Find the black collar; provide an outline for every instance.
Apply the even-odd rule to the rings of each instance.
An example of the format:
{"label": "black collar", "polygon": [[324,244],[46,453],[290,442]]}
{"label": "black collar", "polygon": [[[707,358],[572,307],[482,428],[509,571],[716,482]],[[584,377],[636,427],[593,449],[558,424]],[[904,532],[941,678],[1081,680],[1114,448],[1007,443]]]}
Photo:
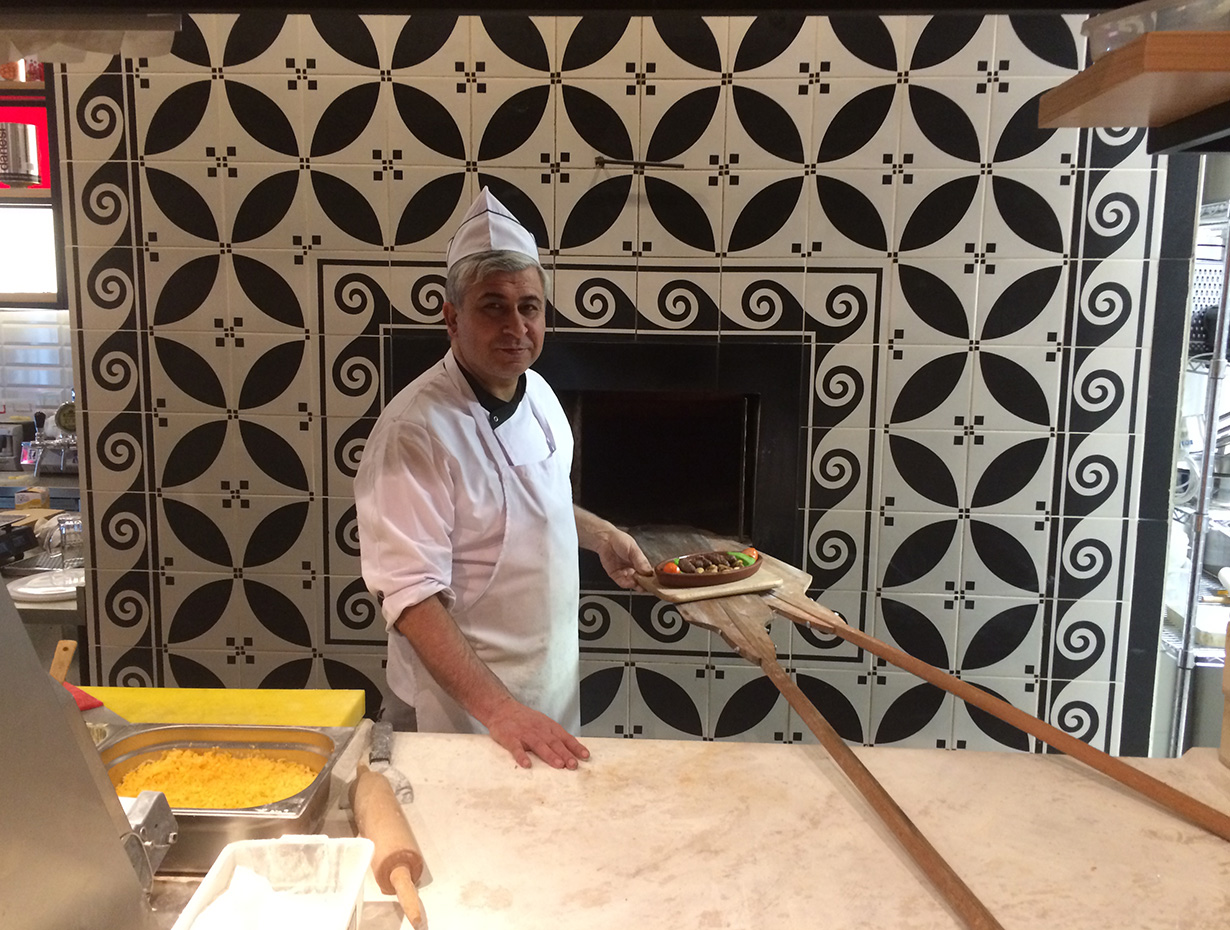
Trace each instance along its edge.
{"label": "black collar", "polygon": [[489,422],[493,430],[513,416],[525,394],[527,379],[524,373],[520,376],[512,399],[505,401],[489,392],[465,367],[458,363],[458,367],[474,392],[477,400],[488,413]]}

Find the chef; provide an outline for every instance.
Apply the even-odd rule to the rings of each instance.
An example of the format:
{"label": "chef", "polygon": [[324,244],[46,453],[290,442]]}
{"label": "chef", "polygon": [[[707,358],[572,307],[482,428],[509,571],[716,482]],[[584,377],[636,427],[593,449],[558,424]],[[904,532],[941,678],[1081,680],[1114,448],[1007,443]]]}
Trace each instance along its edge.
{"label": "chef", "polygon": [[444,358],[403,389],[385,408],[366,443],[355,485],[363,578],[380,603],[389,634],[388,683],[393,695],[385,712],[397,728],[439,732],[487,732],[525,768],[532,753],[555,768],[574,768],[590,754],[574,736],[579,730],[578,545],[597,552],[606,571],[621,588],[636,588],[634,573],[652,570],[632,536],[572,503],[570,477],[573,443],[568,421],[552,389],[530,366],[541,352],[545,326],[546,278],[532,234],[484,187],[448,245],[444,317],[451,345]]}

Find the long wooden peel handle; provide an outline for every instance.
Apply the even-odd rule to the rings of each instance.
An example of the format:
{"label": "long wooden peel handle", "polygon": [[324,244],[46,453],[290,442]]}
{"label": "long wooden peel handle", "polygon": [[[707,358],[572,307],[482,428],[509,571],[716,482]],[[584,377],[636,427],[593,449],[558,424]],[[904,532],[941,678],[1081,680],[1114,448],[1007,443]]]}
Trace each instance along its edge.
{"label": "long wooden peel handle", "polygon": [[1033,736],[1142,794],[1208,831],[1230,841],[1230,816],[1086,743],[1032,715],[976,687],[846,624],[837,614],[807,599],[785,599],[775,594],[767,598],[770,605],[791,620],[818,626],[906,671],[911,673]]}
{"label": "long wooden peel handle", "polygon": [[847,776],[953,909],[971,930],[1002,930],[1002,926],[931,844],[801,690],[775,660],[762,663],[764,671]]}

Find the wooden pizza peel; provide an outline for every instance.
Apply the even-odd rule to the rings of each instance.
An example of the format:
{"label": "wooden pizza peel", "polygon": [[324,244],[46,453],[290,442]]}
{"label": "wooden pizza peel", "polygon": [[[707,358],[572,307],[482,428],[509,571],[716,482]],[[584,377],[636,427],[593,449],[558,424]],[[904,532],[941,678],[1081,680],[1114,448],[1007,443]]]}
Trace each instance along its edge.
{"label": "wooden pizza peel", "polygon": [[[812,580],[809,574],[761,551],[762,567],[755,575],[730,585],[677,589],[658,585],[653,577],[637,576],[643,588],[676,605],[686,621],[717,631],[743,657],[761,667],[949,903],[970,928],[1001,926],[925,839],[778,663],[775,647],[766,629],[773,612],[851,643],[1001,719],[1142,794],[1213,834],[1230,841],[1230,816],[1206,804],[982,690],[848,625],[839,615],[812,600],[807,593]],[[685,553],[742,548],[747,544],[694,529],[679,527],[643,527],[630,530],[652,565]],[[781,578],[781,584],[766,590],[762,582]]]}
{"label": "wooden pizza peel", "polygon": [[[792,621],[838,637],[958,697],[1140,793],[1196,825],[1230,842],[1230,816],[1184,793],[987,692],[848,625],[838,614],[812,600],[807,593],[812,580],[809,574],[762,552],[763,566],[759,573],[770,572],[783,578],[783,583],[769,593],[739,599],[737,609],[745,609],[750,601],[761,599],[769,608]],[[681,542],[687,551],[736,547],[744,545],[700,530],[671,527],[649,527],[632,531],[652,563],[679,553],[668,547]]]}
{"label": "wooden pizza peel", "polygon": [[[777,661],[776,648],[767,629],[773,613],[762,593],[786,586],[786,578],[804,573],[761,553],[765,563],[754,575],[736,582],[689,588],[672,588],[658,584],[652,576],[637,576],[643,587],[675,605],[686,621],[715,631],[745,659],[760,666],[795,711],[952,908],[971,930],[1002,930],[1002,926],[902,810]],[[684,553],[744,548],[741,544],[688,529],[657,527],[631,531],[652,565]]]}

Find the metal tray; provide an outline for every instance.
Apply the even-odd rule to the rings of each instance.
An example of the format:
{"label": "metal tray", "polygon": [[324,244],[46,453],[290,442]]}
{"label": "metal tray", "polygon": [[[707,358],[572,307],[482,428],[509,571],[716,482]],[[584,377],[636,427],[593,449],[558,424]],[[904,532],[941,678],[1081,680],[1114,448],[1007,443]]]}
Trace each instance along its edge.
{"label": "metal tray", "polygon": [[328,801],[330,773],[353,734],[355,728],[333,727],[155,724],[140,724],[115,728],[97,749],[109,777],[114,785],[138,765],[172,749],[220,749],[231,752],[259,754],[304,764],[318,772],[312,783],[300,793],[266,806],[238,809],[171,808],[178,825],[178,840],[171,845],[158,871],[162,873],[205,874],[227,843],[240,840],[277,838],[286,834],[309,834],[315,832],[323,820]]}

